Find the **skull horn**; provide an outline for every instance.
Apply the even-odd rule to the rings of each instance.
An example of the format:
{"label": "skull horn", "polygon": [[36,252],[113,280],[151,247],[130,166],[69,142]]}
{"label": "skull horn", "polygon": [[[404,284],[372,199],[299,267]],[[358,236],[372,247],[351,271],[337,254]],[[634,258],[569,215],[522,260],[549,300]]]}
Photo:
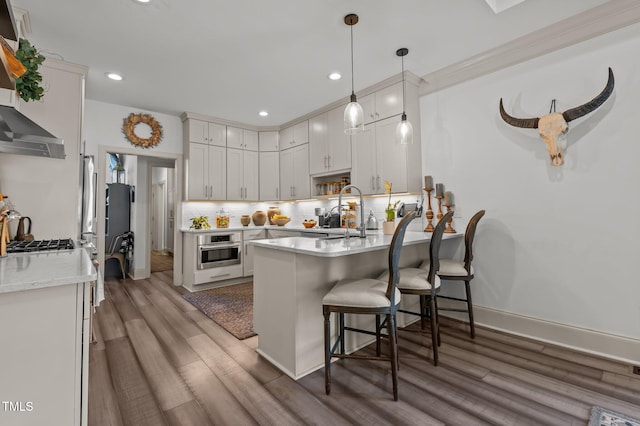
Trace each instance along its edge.
{"label": "skull horn", "polygon": [[614,74],[609,66],[609,73],[607,85],[600,94],[590,101],[580,106],[568,110],[563,113],[563,117],[567,123],[568,122],[581,117],[593,111],[603,104],[610,96],[614,88]]}
{"label": "skull horn", "polygon": [[500,108],[500,114],[504,121],[509,124],[516,127],[525,128],[538,128],[539,118],[530,118],[526,119],[516,118],[511,116],[504,110],[502,98],[501,97],[499,106]]}

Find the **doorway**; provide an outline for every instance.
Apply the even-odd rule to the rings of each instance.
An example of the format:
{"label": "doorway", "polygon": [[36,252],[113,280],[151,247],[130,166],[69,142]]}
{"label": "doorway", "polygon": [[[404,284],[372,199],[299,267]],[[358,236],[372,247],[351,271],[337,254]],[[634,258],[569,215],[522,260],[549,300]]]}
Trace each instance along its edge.
{"label": "doorway", "polygon": [[[108,169],[105,169],[110,152],[135,160],[135,168],[130,168],[126,174],[135,173],[137,180],[135,184],[135,200],[132,205],[131,220],[135,238],[133,260],[133,267],[129,274],[130,278],[137,279],[149,278],[151,273],[151,263],[149,253],[151,246],[151,228],[150,213],[152,202],[152,167],[166,168],[168,178],[165,183],[164,197],[167,202],[182,199],[182,155],[158,152],[151,155],[140,155],[140,149],[135,149],[100,145],[97,165],[103,170],[98,172],[98,188],[106,187]],[[176,225],[182,220],[180,210],[173,205],[171,212],[173,219],[171,230],[164,230],[164,236],[159,240],[161,245],[164,239],[166,245],[171,243],[172,255],[168,263],[172,265],[174,285],[182,285],[182,237]],[[104,191],[98,190],[96,196],[98,229],[105,229],[106,223],[105,217],[106,199]],[[98,232],[98,258],[102,272],[104,275],[105,234]],[[165,212],[164,221],[169,215]]]}
{"label": "doorway", "polygon": [[173,189],[175,185],[174,180],[173,168],[153,166],[151,169],[151,200],[149,212],[150,233],[151,241],[149,254],[150,262],[150,272],[161,272],[173,269],[173,235],[175,220],[174,214],[175,210],[173,193]]}

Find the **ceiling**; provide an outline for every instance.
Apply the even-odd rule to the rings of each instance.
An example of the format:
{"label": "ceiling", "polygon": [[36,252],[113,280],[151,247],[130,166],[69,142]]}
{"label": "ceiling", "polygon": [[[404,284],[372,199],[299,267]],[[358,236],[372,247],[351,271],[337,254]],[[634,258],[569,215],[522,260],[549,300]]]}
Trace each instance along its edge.
{"label": "ceiling", "polygon": [[[32,32],[26,36],[45,55],[90,67],[85,95],[89,99],[174,115],[187,111],[256,126],[277,126],[345,97],[351,92],[350,33],[342,18],[349,13],[359,14],[360,22],[353,27],[354,45],[354,75],[356,92],[400,72],[401,64],[394,51],[405,46],[409,51],[404,68],[421,77],[607,2],[603,0],[555,0],[511,1],[514,5],[496,14],[493,9],[497,1],[463,0],[232,0],[153,0],[149,5],[140,5],[131,0],[13,0],[12,5],[28,11]],[[104,77],[111,70],[123,74],[124,80],[117,83]],[[332,82],[326,75],[338,70],[344,77]],[[259,110],[268,110],[269,117],[258,117]]]}

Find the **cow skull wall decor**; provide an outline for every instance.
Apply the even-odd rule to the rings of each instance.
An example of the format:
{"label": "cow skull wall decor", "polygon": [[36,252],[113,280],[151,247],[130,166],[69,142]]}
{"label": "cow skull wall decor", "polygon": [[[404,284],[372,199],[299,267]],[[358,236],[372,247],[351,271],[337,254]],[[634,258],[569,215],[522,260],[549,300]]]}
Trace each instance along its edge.
{"label": "cow skull wall decor", "polygon": [[537,128],[541,137],[546,144],[550,157],[552,166],[560,166],[564,164],[564,153],[558,142],[558,138],[567,133],[569,128],[568,124],[569,122],[592,112],[605,102],[611,94],[614,88],[614,76],[610,67],[608,81],[602,92],[590,101],[580,106],[567,110],[562,113],[553,112],[538,118],[516,118],[508,115],[504,109],[502,98],[500,100],[500,114],[504,121],[513,126],[523,128]]}

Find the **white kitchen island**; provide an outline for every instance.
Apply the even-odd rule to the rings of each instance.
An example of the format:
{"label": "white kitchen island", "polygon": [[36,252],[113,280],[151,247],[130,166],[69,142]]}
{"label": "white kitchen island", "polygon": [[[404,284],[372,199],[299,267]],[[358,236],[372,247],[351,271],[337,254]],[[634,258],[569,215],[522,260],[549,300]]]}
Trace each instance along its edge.
{"label": "white kitchen island", "polygon": [[[370,232],[365,239],[356,237],[336,239],[308,238],[296,237],[260,240],[251,242],[254,246],[254,331],[258,334],[259,345],[257,351],[289,376],[296,380],[324,366],[322,299],[338,280],[344,278],[376,278],[388,268],[388,250],[392,237],[378,232]],[[427,256],[431,233],[406,231],[400,263],[401,267],[416,266]],[[372,342],[374,337],[363,334],[348,333],[346,342],[348,351],[352,352]],[[445,234],[441,249],[441,255],[452,256],[463,234]],[[346,315],[345,321],[347,325],[373,330],[373,317]],[[403,296],[402,307],[417,310],[418,297]],[[399,314],[398,319],[399,327],[418,318]]]}
{"label": "white kitchen island", "polygon": [[90,282],[96,280],[97,273],[84,247],[70,250],[10,254],[0,260],[0,425],[87,425],[88,349],[90,337]]}

